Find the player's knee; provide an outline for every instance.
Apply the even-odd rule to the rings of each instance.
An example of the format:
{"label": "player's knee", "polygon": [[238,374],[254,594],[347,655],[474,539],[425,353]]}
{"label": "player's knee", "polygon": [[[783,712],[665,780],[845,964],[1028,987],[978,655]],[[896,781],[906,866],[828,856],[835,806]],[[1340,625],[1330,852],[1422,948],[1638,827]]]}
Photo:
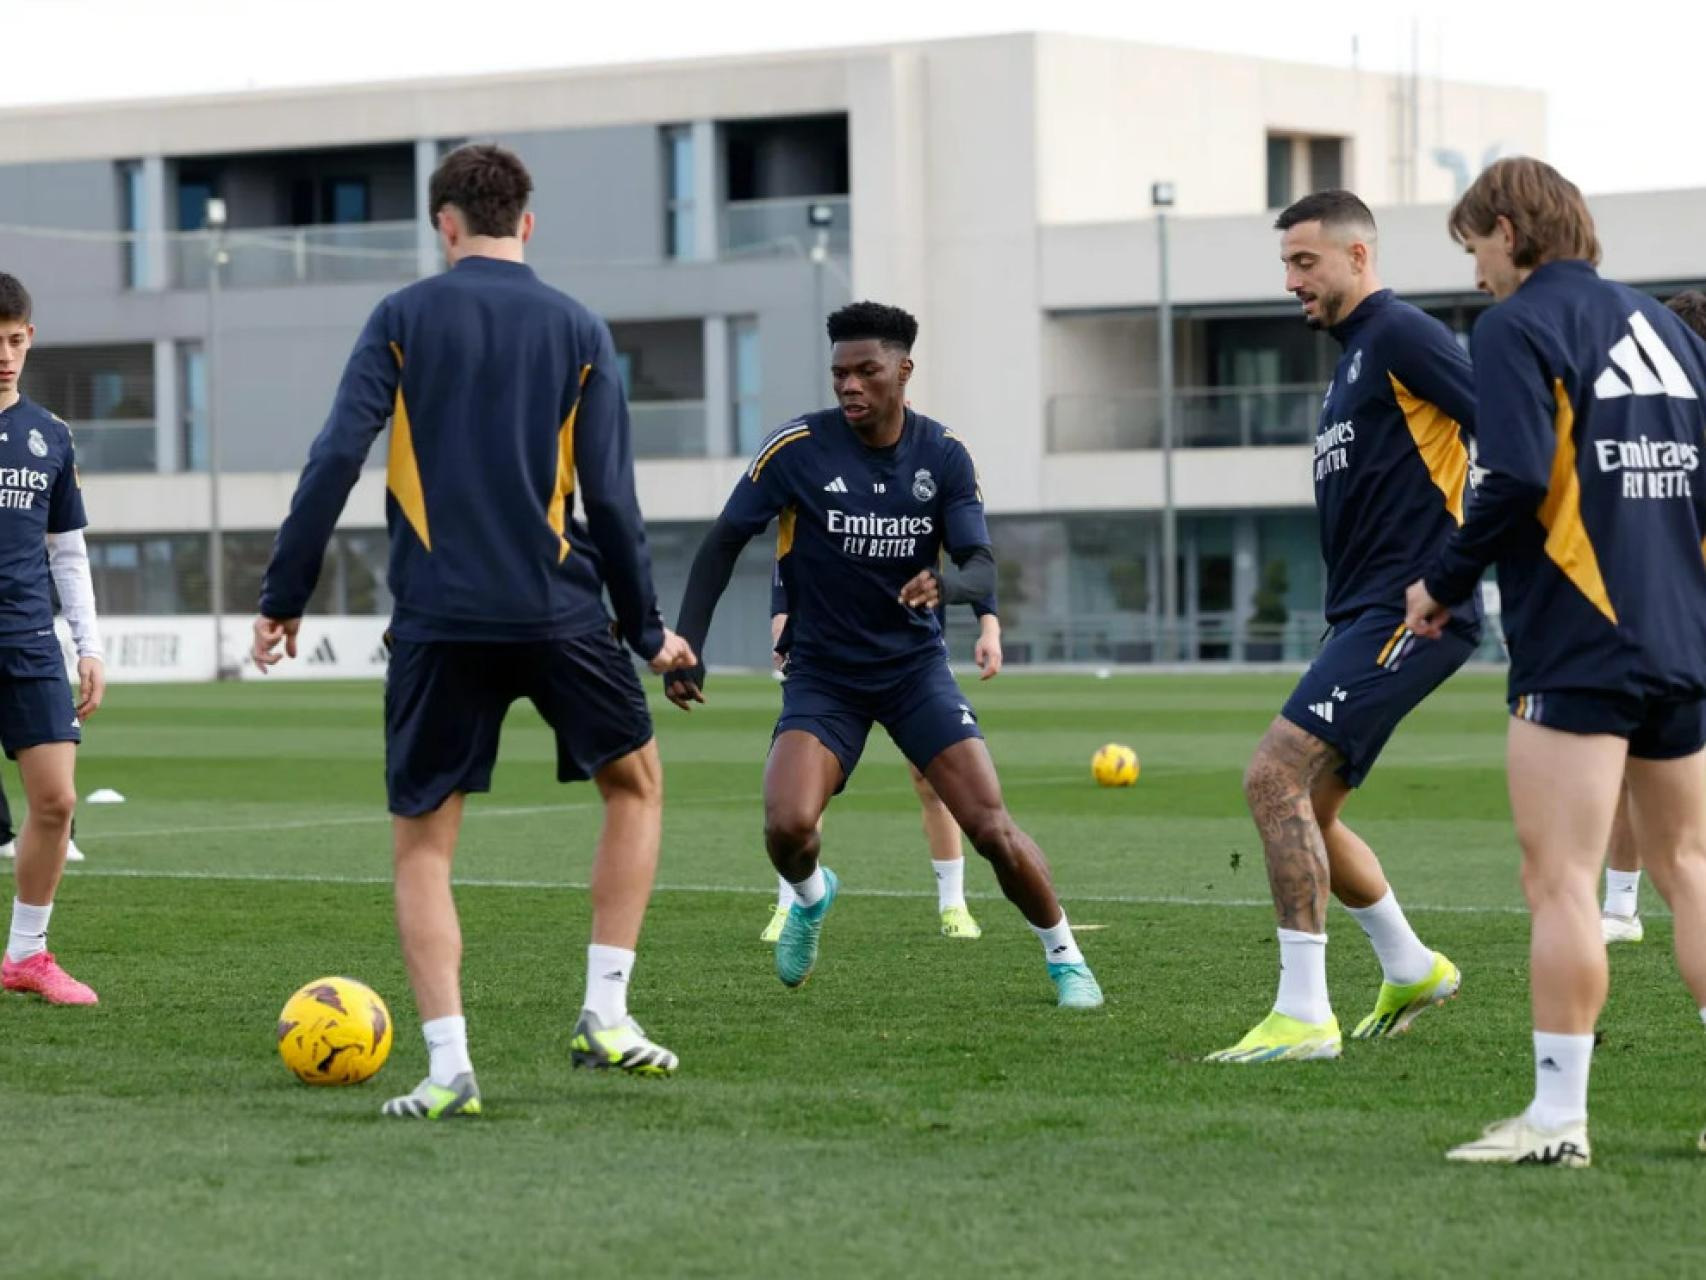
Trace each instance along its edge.
{"label": "player's knee", "polygon": [[51,827],[68,829],[75,811],[76,793],[72,787],[54,787],[30,798],[30,815],[39,822]]}
{"label": "player's knee", "polygon": [[620,758],[599,772],[597,781],[606,800],[621,800],[660,809],[663,801],[663,771],[654,743]]}
{"label": "player's knee", "polygon": [[964,822],[962,829],[980,855],[991,862],[1002,863],[1010,861],[1015,857],[1017,829],[1011,817],[1003,807],[992,807],[977,811]]}
{"label": "player's knee", "polygon": [[1243,780],[1243,788],[1247,803],[1253,813],[1259,813],[1277,803],[1292,805],[1307,795],[1308,789],[1295,770],[1263,749],[1259,749],[1246,769]]}
{"label": "player's knee", "polygon": [[817,817],[797,805],[775,805],[766,807],[764,835],[767,849],[773,852],[792,853],[807,846],[817,834]]}
{"label": "player's knee", "polygon": [[1597,876],[1595,871],[1585,863],[1579,865],[1571,859],[1547,855],[1539,850],[1525,853],[1521,866],[1521,883],[1525,897],[1531,908],[1575,900],[1592,904],[1596,899]]}

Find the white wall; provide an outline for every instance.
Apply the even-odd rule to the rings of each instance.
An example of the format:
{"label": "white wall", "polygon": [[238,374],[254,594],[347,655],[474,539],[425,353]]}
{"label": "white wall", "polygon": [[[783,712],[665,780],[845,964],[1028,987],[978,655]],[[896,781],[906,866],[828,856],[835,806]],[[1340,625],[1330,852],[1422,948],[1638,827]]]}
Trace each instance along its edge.
{"label": "white wall", "polygon": [[[1059,35],[1035,36],[1039,157],[1036,210],[1043,224],[1092,222],[1150,216],[1150,183],[1169,179],[1176,184],[1179,214],[1201,216],[1262,209],[1266,198],[1266,138],[1269,131],[1347,137],[1351,140],[1345,179],[1372,203],[1389,203],[1401,198],[1394,161],[1401,140],[1396,78],[1329,66],[1315,66]],[[1539,92],[1446,82],[1421,86],[1417,199],[1448,200],[1453,194],[1452,177],[1430,159],[1434,148],[1446,145],[1466,152],[1473,172],[1487,148],[1498,143],[1506,153],[1544,154],[1545,98]]]}

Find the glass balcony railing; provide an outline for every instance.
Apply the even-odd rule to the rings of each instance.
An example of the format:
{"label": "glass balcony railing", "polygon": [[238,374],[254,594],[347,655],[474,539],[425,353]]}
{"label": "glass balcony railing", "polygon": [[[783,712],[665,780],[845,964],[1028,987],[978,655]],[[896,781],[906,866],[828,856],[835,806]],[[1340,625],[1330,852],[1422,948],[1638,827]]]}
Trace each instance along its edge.
{"label": "glass balcony railing", "polygon": [[[1236,388],[1183,388],[1175,392],[1175,444],[1190,448],[1290,445],[1309,444],[1316,432],[1323,388],[1310,383]],[[1158,449],[1161,445],[1160,396],[1155,390],[1097,395],[1057,395],[1049,401],[1048,448],[1053,453]]]}
{"label": "glass balcony railing", "polygon": [[72,424],[77,461],[80,471],[86,474],[100,474],[118,472],[153,472],[156,468],[156,424],[152,418],[144,419],[81,419]]}
{"label": "glass balcony railing", "polygon": [[706,407],[703,401],[642,401],[629,404],[635,458],[645,459],[706,457],[708,453]]}
{"label": "glass balcony railing", "polygon": [[[829,196],[733,201],[724,205],[722,221],[722,249],[727,254],[807,253],[817,242],[819,230],[827,231],[829,251],[842,255],[849,252],[851,221],[849,196],[844,195]],[[821,206],[830,211],[831,223],[821,228],[811,222],[811,212],[814,206]]]}
{"label": "glass balcony railing", "polygon": [[[417,271],[417,226],[412,220],[289,227],[228,229],[221,238],[225,256],[221,283],[226,289],[413,279]],[[204,231],[174,235],[170,241],[172,279],[177,288],[188,289],[206,288],[211,238]]]}

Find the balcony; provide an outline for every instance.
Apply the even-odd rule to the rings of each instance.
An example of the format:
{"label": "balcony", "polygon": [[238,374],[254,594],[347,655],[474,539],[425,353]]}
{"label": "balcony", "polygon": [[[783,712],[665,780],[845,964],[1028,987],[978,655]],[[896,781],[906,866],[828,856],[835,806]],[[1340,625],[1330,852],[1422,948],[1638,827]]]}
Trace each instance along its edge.
{"label": "balcony", "polygon": [[[844,255],[849,252],[851,227],[850,198],[845,195],[791,197],[730,201],[724,205],[722,221],[722,251],[728,255],[758,255],[784,253],[804,256],[816,242],[820,231],[827,232],[829,252]],[[829,226],[820,228],[811,222],[810,212],[815,205],[829,209],[833,218]]]}
{"label": "balcony", "polygon": [[[329,284],[410,280],[418,273],[417,225],[412,221],[399,221],[233,229],[224,233],[225,265],[220,283],[227,288],[259,288],[312,284]],[[177,234],[170,239],[172,279],[179,289],[205,289],[208,277],[209,234],[198,232]]]}
{"label": "balcony", "polygon": [[706,404],[702,401],[639,401],[630,403],[629,408],[634,456],[643,459],[676,458],[699,458],[708,456],[706,433]]}
{"label": "balcony", "polygon": [[[1313,384],[1284,384],[1241,388],[1183,388],[1175,392],[1175,440],[1177,447],[1196,448],[1301,445],[1311,443],[1318,425],[1322,388]],[[1093,395],[1056,395],[1049,400],[1048,449],[1050,453],[1067,453],[1158,449],[1161,445],[1160,396],[1155,390]]]}
{"label": "balcony", "polygon": [[144,419],[118,419],[78,420],[73,423],[76,455],[79,469],[85,473],[150,472],[156,470],[156,424],[152,418]]}

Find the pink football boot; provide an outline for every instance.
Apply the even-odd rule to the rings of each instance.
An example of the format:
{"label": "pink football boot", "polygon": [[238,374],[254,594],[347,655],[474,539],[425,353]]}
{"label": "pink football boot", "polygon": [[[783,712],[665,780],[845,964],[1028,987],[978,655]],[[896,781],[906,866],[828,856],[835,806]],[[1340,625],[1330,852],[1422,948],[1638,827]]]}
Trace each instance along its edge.
{"label": "pink football boot", "polygon": [[0,984],[6,991],[37,994],[49,1003],[63,1005],[93,1005],[98,1003],[97,994],[87,985],[75,979],[59,966],[51,952],[43,951],[22,961],[14,962],[9,957],[0,962]]}

